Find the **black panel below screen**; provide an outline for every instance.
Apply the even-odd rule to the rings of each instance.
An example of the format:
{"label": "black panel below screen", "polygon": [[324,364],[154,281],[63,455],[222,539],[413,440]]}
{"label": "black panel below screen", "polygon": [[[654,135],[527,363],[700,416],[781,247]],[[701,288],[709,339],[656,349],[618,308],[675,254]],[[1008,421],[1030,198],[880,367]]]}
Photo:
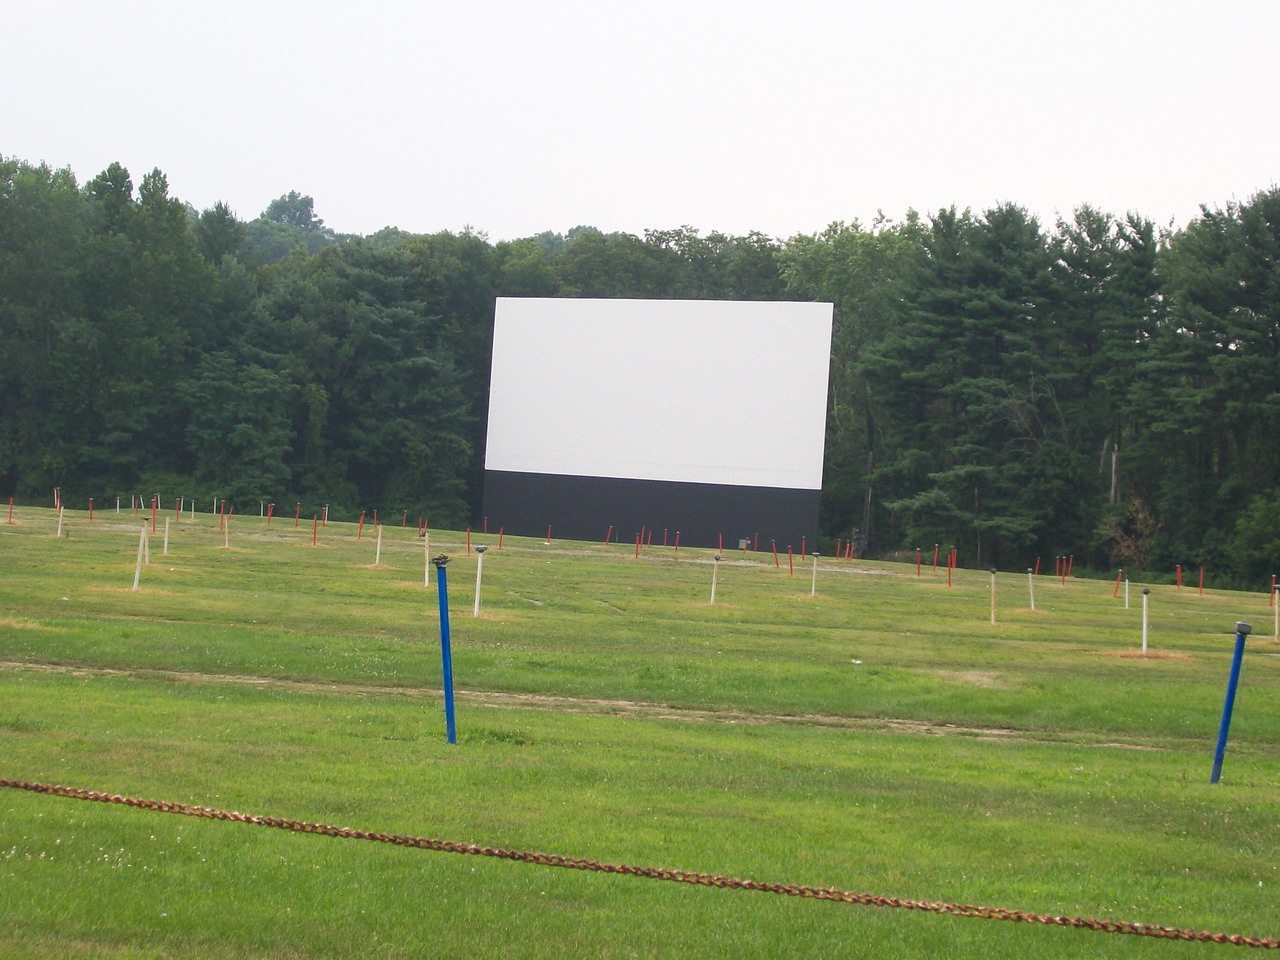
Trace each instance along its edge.
{"label": "black panel below screen", "polygon": [[804,537],[809,545],[816,543],[819,491],[644,480],[485,471],[484,514],[491,534],[502,528],[508,535],[544,537],[550,525],[553,539],[603,541],[612,525],[614,542],[631,543],[644,528],[646,542],[658,545],[665,529],[668,545],[673,545],[678,530],[681,545],[716,547],[722,534],[725,551],[737,549],[741,538],[766,551],[774,540],[781,551],[790,545],[798,552]]}

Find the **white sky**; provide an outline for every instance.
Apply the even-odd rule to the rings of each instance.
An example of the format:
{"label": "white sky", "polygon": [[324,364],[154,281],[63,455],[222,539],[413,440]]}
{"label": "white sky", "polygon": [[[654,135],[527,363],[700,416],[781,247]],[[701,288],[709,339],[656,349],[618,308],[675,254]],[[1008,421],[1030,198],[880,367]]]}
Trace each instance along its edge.
{"label": "white sky", "polygon": [[72,169],[83,183],[116,160],[128,167],[136,185],[153,166],[167,174],[172,195],[203,209],[223,199],[246,221],[290,189],[314,196],[316,213],[337,231],[367,234],[389,224],[417,233],[473,227],[496,241],[584,224],[630,232],[684,225],[739,234],[755,229],[777,238],[819,231],[831,222],[959,206],[981,211],[1000,201],[1018,202],[1047,223],[1086,201],[1114,214],[1135,210],[1163,225],[1273,186],[1280,177],[1276,42],[1280,34],[1280,4],[1270,0],[883,0],[654,0],[630,5],[599,0],[499,0],[209,3],[53,0],[7,4],[0,21],[0,154]]}

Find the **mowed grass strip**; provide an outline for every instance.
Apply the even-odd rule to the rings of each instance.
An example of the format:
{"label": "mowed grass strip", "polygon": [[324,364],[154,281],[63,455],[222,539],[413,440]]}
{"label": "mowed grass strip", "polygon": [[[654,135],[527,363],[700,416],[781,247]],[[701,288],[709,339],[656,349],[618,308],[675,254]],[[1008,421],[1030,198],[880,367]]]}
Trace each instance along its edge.
{"label": "mowed grass strip", "polygon": [[[129,595],[137,533],[68,525],[72,539],[57,542],[37,521],[1,532],[0,725],[4,775],[392,832],[759,879],[1275,936],[1280,759],[1273,733],[1276,648],[1251,640],[1223,785],[1206,783],[1231,644],[1225,630],[1256,597],[1160,593],[1173,614],[1153,632],[1152,659],[1133,659],[1135,619],[1110,601],[1110,585],[1075,583],[990,627],[986,574],[961,575],[952,591],[885,564],[819,568],[819,596],[764,562],[722,566],[714,608],[706,553],[641,557],[596,546],[515,541],[486,557],[483,617],[470,618],[475,557],[450,563],[460,744],[444,744],[434,590],[422,587],[421,542],[384,538],[384,567],[372,568],[372,543],[335,535],[328,547],[247,533],[231,554],[205,518],[171,541],[172,572],[157,557]],[[1122,956],[1215,948],[771,898],[308,837],[3,791],[0,803],[0,956],[363,956],[367,955],[656,956],[973,955]],[[918,721],[891,730],[875,718]]]}

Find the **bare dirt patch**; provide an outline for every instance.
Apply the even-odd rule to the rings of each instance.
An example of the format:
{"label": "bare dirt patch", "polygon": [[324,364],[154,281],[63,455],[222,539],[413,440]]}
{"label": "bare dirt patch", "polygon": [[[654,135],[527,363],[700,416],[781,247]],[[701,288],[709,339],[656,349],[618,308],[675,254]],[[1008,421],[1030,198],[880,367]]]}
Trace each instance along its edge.
{"label": "bare dirt patch", "polygon": [[507,595],[539,607],[543,606],[545,602],[543,600],[525,596],[512,591],[507,591]]}
{"label": "bare dirt patch", "polygon": [[131,585],[110,586],[102,585],[86,585],[83,589],[87,592],[128,593],[145,593],[156,596],[167,596],[172,595],[172,591],[155,589],[154,587],[148,587],[144,579],[136,592]]}
{"label": "bare dirt patch", "polygon": [[1002,688],[1008,685],[1001,682],[1000,674],[990,671],[984,671],[970,670],[966,671],[936,670],[931,672],[935,676],[965,684],[989,689]]}

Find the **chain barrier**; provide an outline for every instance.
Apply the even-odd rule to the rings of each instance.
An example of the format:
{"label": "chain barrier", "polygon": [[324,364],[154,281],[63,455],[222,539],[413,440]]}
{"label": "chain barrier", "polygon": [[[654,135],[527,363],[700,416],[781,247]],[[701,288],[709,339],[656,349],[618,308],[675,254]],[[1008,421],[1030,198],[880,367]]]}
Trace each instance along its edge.
{"label": "chain barrier", "polygon": [[1010,921],[1091,930],[1097,932],[1280,950],[1280,938],[1222,934],[1139,923],[1044,914],[1003,908],[906,899],[830,888],[762,882],[679,870],[606,863],[560,855],[480,846],[417,836],[366,831],[275,817],[254,815],[177,802],[142,799],[78,788],[0,778],[0,787],[14,788],[58,797],[124,805],[152,811],[214,820],[229,821],[339,838],[367,840],[433,851],[483,856],[539,865],[671,881],[727,889],[745,890],[858,905],[919,910],[947,916]]}

